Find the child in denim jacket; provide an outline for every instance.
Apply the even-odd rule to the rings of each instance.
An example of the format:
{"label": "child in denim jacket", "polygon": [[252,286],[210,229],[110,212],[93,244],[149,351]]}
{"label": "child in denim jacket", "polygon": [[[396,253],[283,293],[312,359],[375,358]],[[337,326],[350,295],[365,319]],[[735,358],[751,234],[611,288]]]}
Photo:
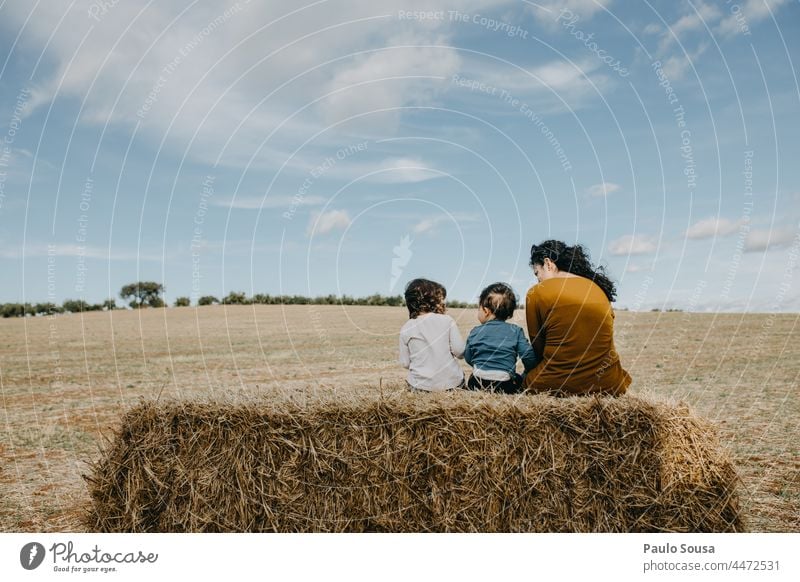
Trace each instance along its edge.
{"label": "child in denim jacket", "polygon": [[521,392],[522,377],[516,373],[517,358],[521,359],[526,372],[535,367],[539,360],[521,327],[506,322],[513,315],[517,305],[517,300],[512,288],[503,283],[495,283],[485,288],[480,295],[478,319],[482,324],[472,329],[466,341],[464,359],[474,368],[466,386],[472,390],[483,390],[511,394]]}

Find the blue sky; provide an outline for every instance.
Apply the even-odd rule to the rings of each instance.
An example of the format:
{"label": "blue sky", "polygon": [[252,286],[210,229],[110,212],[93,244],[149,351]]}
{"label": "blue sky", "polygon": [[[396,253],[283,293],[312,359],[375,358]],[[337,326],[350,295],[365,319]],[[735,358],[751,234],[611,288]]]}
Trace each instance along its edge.
{"label": "blue sky", "polygon": [[619,284],[619,308],[677,307],[705,311],[800,311],[800,139],[800,85],[800,3],[777,0],[697,2],[547,1],[315,2],[120,2],[4,2],[0,15],[0,301],[104,300],[132,280],[159,280],[166,285],[168,299],[236,291],[309,295],[399,293],[408,279],[422,275],[442,281],[452,298],[474,300],[483,286],[497,280],[509,281],[521,296],[534,281],[527,257],[531,244],[551,237],[584,244]]}

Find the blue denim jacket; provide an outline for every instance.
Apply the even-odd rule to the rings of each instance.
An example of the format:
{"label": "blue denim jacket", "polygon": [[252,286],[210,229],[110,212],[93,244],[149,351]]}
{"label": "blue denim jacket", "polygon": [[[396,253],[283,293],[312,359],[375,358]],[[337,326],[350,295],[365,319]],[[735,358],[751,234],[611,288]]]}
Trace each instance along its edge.
{"label": "blue denim jacket", "polygon": [[515,373],[517,357],[522,360],[526,372],[536,366],[539,360],[522,330],[519,326],[498,320],[491,320],[472,329],[467,339],[464,355],[465,361],[474,368],[488,371],[493,370],[508,372],[513,377]]}

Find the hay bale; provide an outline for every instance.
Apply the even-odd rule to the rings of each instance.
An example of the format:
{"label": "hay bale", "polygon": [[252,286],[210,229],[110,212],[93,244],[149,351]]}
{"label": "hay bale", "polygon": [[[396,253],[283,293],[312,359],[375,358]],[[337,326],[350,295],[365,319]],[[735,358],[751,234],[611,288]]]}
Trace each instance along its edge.
{"label": "hay bale", "polygon": [[391,394],[343,398],[334,396],[279,397],[247,402],[177,402],[143,403],[126,413],[111,445],[86,477],[93,502],[88,519],[89,529],[105,532],[330,532],[355,531],[424,532],[728,532],[744,530],[736,492],[738,479],[731,463],[719,445],[712,427],[685,408],[630,397],[557,399],[545,396],[512,397],[459,392],[440,395]]}

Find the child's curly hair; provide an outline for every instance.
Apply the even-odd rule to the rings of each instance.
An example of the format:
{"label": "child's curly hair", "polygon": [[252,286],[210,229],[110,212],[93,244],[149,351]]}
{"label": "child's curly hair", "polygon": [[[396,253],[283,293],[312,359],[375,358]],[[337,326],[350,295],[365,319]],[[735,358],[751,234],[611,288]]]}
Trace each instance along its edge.
{"label": "child's curly hair", "polygon": [[482,292],[480,296],[479,303],[480,307],[484,307],[500,321],[504,321],[512,317],[517,306],[517,298],[512,288],[504,283],[499,282],[488,286]]}
{"label": "child's curly hair", "polygon": [[410,318],[413,319],[422,314],[427,313],[433,313],[444,314],[446,307],[446,288],[437,282],[421,278],[412,280],[408,283],[405,289],[405,300],[409,313]]}

